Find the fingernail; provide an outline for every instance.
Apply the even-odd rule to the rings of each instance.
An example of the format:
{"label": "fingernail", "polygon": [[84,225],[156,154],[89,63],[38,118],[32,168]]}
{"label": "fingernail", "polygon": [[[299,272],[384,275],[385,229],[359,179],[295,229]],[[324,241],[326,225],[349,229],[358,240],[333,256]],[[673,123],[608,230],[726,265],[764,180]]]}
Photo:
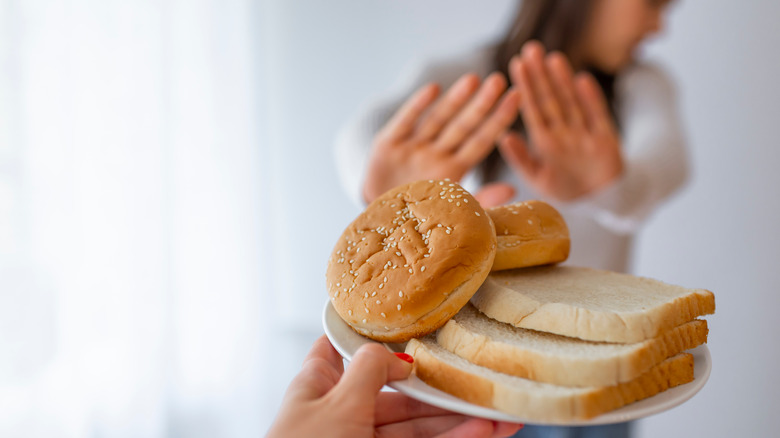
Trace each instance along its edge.
{"label": "fingernail", "polygon": [[414,361],[413,357],[412,356],[405,353],[397,352],[393,353],[400,359],[405,361],[409,363],[413,363]]}

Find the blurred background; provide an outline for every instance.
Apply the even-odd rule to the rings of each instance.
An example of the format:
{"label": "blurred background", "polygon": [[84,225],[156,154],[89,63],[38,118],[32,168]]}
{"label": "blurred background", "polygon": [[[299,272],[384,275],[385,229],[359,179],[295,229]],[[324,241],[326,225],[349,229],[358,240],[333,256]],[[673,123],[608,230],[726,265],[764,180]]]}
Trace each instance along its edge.
{"label": "blurred background", "polygon": [[[325,264],[335,239],[359,211],[339,187],[332,146],[338,127],[368,99],[391,89],[405,66],[429,54],[455,54],[492,42],[507,26],[515,1],[472,2],[448,0],[375,2],[351,1],[213,0],[181,1],[0,0],[0,437],[262,437],[277,410],[283,392],[321,328]],[[644,55],[662,63],[677,81],[693,164],[693,176],[686,189],[653,216],[641,234],[633,263],[634,273],[716,292],[717,313],[709,318],[712,379],[696,397],[675,409],[639,422],[638,436],[770,436],[779,429],[780,377],[775,368],[780,361],[777,321],[780,248],[780,182],[777,126],[780,110],[779,3],[687,0],[672,3],[666,33],[647,46]]]}

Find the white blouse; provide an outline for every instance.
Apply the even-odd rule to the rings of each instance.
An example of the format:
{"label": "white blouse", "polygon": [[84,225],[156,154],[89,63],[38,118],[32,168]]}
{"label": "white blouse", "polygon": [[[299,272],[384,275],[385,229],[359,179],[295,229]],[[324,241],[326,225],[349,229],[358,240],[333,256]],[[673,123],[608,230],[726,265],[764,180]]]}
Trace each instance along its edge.
{"label": "white blouse", "polygon": [[[517,190],[515,201],[542,199],[558,208],[569,226],[573,247],[567,264],[625,272],[629,268],[633,234],[658,205],[682,186],[688,176],[688,158],[673,85],[670,79],[659,67],[643,63],[636,63],[621,72],[616,81],[616,116],[620,122],[625,173],[608,187],[573,202],[552,201],[536,193],[520,176],[504,163],[499,172],[499,180],[512,184]],[[410,94],[426,83],[437,81],[445,90],[462,75],[470,72],[485,77],[492,72],[494,48],[486,48],[458,58],[414,63],[392,90],[384,96],[372,99],[341,129],[336,142],[336,164],[341,183],[352,200],[363,208],[362,187],[374,136]],[[472,191],[479,187],[479,178],[475,171],[461,181],[465,188]]]}

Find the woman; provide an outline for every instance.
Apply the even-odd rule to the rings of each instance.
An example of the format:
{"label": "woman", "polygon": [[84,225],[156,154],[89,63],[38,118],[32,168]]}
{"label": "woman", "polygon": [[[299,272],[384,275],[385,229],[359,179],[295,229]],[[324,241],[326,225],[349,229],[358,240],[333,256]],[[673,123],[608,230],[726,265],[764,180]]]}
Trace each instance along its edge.
{"label": "woman", "polygon": [[[342,181],[349,194],[359,203],[366,203],[393,186],[414,180],[446,177],[463,182],[486,207],[526,199],[542,199],[555,205],[567,219],[572,239],[571,264],[618,271],[628,270],[633,236],[649,213],[684,184],[687,174],[687,158],[671,80],[660,70],[633,58],[638,44],[662,28],[662,16],[668,2],[663,0],[527,0],[522,2],[511,28],[501,43],[452,60],[438,61],[419,66],[391,97],[373,103],[342,130],[337,143],[337,163]],[[628,436],[629,425],[618,425],[604,428],[558,429],[526,427],[518,436],[557,432],[555,436]]]}

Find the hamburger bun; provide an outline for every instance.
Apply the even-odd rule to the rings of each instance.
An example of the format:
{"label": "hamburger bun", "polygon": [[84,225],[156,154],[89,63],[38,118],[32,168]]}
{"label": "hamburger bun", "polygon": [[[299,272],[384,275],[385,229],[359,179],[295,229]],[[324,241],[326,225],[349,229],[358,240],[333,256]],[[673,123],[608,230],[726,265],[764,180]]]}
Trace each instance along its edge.
{"label": "hamburger bun", "polygon": [[565,261],[568,257],[570,249],[570,238],[568,228],[563,218],[557,210],[545,202],[535,200],[531,200],[488,209],[487,211],[495,225],[497,236],[497,250],[492,271],[496,271],[555,263]]}
{"label": "hamburger bun", "polygon": [[381,342],[401,342],[433,332],[445,323],[469,301],[490,272],[496,251],[496,236],[493,222],[471,194],[457,184],[449,181],[427,180],[400,186],[385,193],[372,202],[346,229],[336,244],[329,259],[326,276],[327,288],[333,307],[345,322],[362,335]]}

